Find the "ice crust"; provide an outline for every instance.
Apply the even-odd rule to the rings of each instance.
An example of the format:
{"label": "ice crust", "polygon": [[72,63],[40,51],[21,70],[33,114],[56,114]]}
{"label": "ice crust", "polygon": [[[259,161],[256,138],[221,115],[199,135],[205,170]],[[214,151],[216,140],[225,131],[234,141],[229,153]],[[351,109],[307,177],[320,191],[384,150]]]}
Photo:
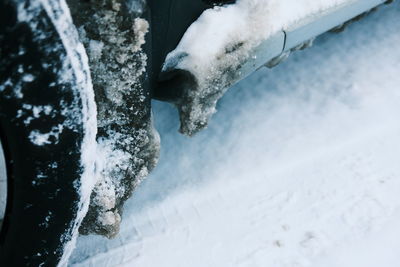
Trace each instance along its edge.
{"label": "ice crust", "polygon": [[181,122],[181,132],[188,135],[192,135],[205,127],[212,114],[216,112],[216,103],[229,87],[239,79],[238,69],[252,54],[252,50],[256,48],[261,42],[279,31],[284,30],[296,23],[308,17],[343,4],[352,2],[355,0],[238,0],[235,4],[215,7],[204,11],[197,21],[190,26],[175,50],[168,54],[162,70],[164,74],[171,73],[177,70],[183,70],[188,76],[190,82],[185,84],[182,98],[175,103],[179,109]]}
{"label": "ice crust", "polygon": [[148,22],[139,16],[143,8],[143,1],[133,1],[127,2],[119,0],[102,0],[90,3],[81,1],[68,0],[75,23],[79,29],[80,38],[86,47],[88,53],[98,109],[98,136],[97,165],[100,175],[92,195],[90,209],[80,230],[82,234],[97,233],[108,237],[112,237],[118,234],[123,204],[130,197],[133,191],[155,165],[158,159],[159,143],[158,133],[153,129],[151,115],[149,90],[142,86],[146,83],[147,56],[142,49],[149,26]]}

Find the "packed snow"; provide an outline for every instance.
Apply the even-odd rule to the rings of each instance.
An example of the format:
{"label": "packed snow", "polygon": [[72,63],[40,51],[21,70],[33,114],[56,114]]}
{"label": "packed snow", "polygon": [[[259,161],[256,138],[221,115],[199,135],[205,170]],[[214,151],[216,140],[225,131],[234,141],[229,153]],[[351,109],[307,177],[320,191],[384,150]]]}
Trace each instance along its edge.
{"label": "packed snow", "polygon": [[60,133],[62,133],[64,126],[61,124],[56,125],[58,126],[53,126],[50,132],[46,133],[42,133],[38,130],[34,130],[30,132],[29,138],[32,143],[38,146],[42,146],[47,144],[58,143]]}
{"label": "packed snow", "polygon": [[207,122],[216,109],[216,104],[228,88],[240,78],[238,70],[245,61],[252,56],[252,53],[262,41],[314,15],[334,10],[339,7],[354,2],[353,0],[238,0],[234,5],[217,6],[204,12],[195,23],[190,26],[175,50],[168,54],[162,72],[171,73],[177,70],[186,70],[193,76],[192,81],[184,89],[182,100],[176,103],[180,112],[181,122],[181,132],[188,135],[192,135],[207,126]]}
{"label": "packed snow", "polygon": [[80,237],[71,261],[72,266],[138,266],[142,267],[163,266],[219,266],[257,266],[280,267],[326,266],[333,267],[396,267],[400,261],[400,224],[400,164],[400,128],[398,117],[400,110],[400,51],[394,44],[400,43],[400,4],[396,2],[354,24],[340,35],[328,33],[317,39],[313,48],[293,54],[286,62],[271,70],[262,69],[230,90],[219,104],[219,111],[211,121],[208,129],[189,139],[176,133],[179,124],[175,110],[168,105],[154,102],[155,123],[161,134],[163,148],[159,165],[128,203],[120,235],[111,240],[96,236]]}

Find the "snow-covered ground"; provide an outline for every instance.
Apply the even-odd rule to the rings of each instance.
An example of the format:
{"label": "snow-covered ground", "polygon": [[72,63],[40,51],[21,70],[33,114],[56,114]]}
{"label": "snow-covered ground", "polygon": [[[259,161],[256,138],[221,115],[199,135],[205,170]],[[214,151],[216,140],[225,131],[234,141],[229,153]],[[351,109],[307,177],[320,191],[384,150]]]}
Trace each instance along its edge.
{"label": "snow-covered ground", "polygon": [[126,206],[120,235],[111,240],[96,236],[80,237],[70,263],[74,266],[124,266],[147,267],[169,266],[178,267],[264,266],[271,267],[398,267],[400,260],[400,125],[398,117],[400,112],[400,7],[399,2],[385,7],[339,34],[325,34],[316,41],[313,48],[293,54],[289,60],[272,70],[262,69],[230,90],[218,105],[219,111],[211,121],[208,129],[191,139],[177,134],[178,122],[176,111],[166,104],[154,102],[156,125],[161,134],[162,150],[159,165]]}

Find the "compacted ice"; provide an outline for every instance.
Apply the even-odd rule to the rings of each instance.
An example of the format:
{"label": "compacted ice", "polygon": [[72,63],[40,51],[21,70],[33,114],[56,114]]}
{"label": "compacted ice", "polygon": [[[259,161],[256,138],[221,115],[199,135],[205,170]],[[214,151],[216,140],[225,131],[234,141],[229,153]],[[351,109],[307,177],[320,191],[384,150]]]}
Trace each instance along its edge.
{"label": "compacted ice", "polygon": [[180,72],[187,76],[181,99],[175,103],[179,109],[181,121],[181,132],[188,135],[192,135],[206,126],[209,118],[216,111],[215,107],[218,100],[230,86],[240,78],[239,67],[252,56],[252,52],[261,42],[279,31],[287,29],[291,25],[308,17],[353,1],[354,0],[238,0],[234,5],[217,6],[204,12],[198,19],[187,31],[175,50],[168,54],[162,71],[167,78],[169,73]]}

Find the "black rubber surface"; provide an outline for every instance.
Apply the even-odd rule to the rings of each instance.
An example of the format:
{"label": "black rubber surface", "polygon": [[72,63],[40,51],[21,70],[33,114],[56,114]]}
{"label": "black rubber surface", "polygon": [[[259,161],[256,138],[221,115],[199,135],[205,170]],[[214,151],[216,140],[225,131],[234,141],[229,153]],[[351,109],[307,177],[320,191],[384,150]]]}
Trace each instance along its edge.
{"label": "black rubber surface", "polygon": [[[65,112],[70,108],[80,106],[79,97],[74,86],[75,81],[61,72],[66,58],[66,52],[56,31],[43,9],[34,19],[38,26],[34,31],[28,23],[17,21],[17,16],[15,2],[8,0],[1,0],[0,5],[0,132],[5,152],[8,175],[8,194],[6,215],[0,237],[0,266],[55,266],[63,253],[63,246],[70,238],[71,223],[75,219],[77,210],[79,181],[81,172],[80,159],[80,149],[84,129],[79,124],[81,113],[70,114]],[[32,141],[32,132],[47,133],[68,122],[69,127],[64,127],[59,135],[50,136],[45,144],[39,146]],[[50,106],[51,111],[34,111],[35,107],[43,107]],[[25,6],[30,7],[27,0]],[[38,39],[38,33],[42,33]]]}

